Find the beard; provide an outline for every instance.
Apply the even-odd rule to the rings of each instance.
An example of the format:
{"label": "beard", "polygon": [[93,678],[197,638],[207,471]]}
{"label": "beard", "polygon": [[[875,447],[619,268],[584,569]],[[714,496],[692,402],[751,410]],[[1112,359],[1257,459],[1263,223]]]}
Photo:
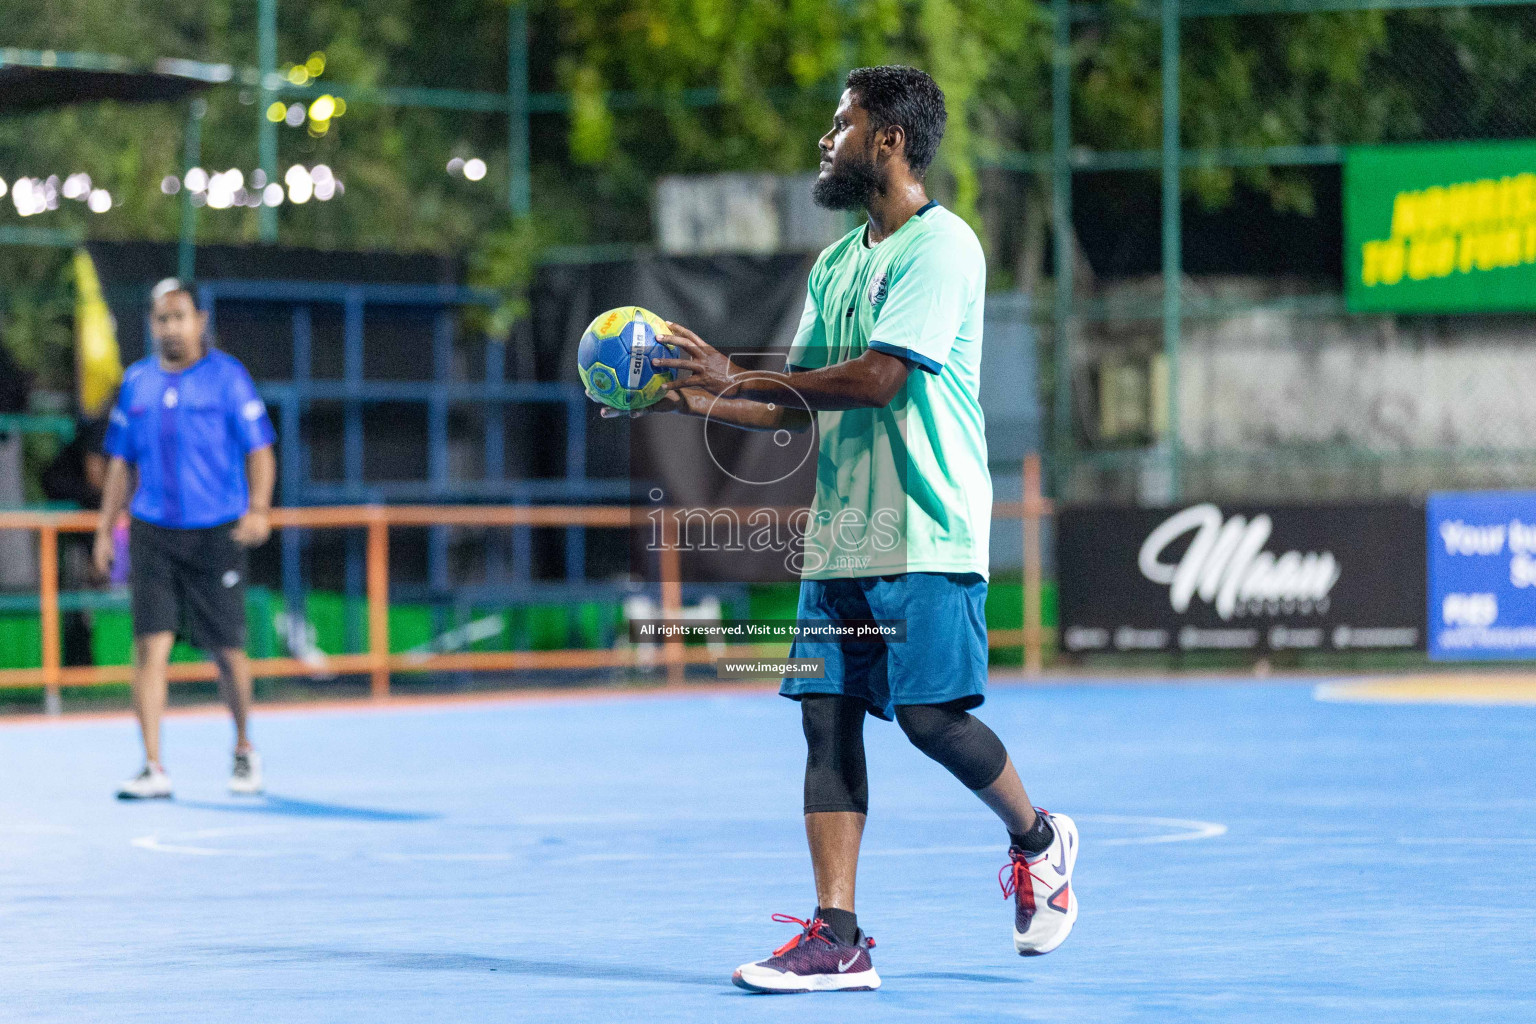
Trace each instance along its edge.
{"label": "beard", "polygon": [[826,176],[817,178],[812,187],[812,199],[818,206],[833,210],[854,210],[866,208],[875,195],[881,190],[882,182],[873,161],[865,155],[858,158],[846,160],[840,165],[834,165]]}
{"label": "beard", "polygon": [[157,341],[157,350],[160,355],[174,362],[179,362],[197,356],[202,345],[200,341],[188,341],[178,338],[176,339],[165,339]]}

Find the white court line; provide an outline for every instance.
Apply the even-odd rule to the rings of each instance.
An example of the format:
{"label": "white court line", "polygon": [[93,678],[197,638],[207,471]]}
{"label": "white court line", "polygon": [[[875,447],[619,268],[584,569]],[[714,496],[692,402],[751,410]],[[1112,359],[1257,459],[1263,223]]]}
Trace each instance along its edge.
{"label": "white court line", "polygon": [[[1192,819],[1122,815],[1073,815],[1074,820],[1094,824],[1124,824],[1176,828],[1184,831],[1159,835],[1122,837],[1094,840],[1091,836],[1084,842],[1094,846],[1119,846],[1148,845],[1199,840],[1218,837],[1227,833],[1228,825]],[[570,859],[583,862],[664,861],[692,861],[706,857],[719,860],[754,860],[799,859],[805,857],[804,849],[789,851],[710,852],[661,854],[640,852],[623,852],[579,855]],[[996,854],[999,845],[994,845],[912,847],[862,850],[861,858],[918,856]]]}
{"label": "white court line", "polygon": [[[218,856],[263,857],[275,856],[277,851],[267,851],[194,846],[179,842],[166,842],[156,834],[130,839],[130,846],[158,853],[173,853],[194,856]],[[270,828],[250,827],[231,827],[200,830],[178,834],[188,840],[211,839],[243,835],[270,833],[276,830]]]}
{"label": "white court line", "polygon": [[1096,841],[1096,845],[1107,846],[1148,845],[1198,840],[1223,836],[1229,831],[1226,824],[1190,819],[1145,816],[1091,815],[1073,816],[1074,820],[1102,824],[1149,824],[1187,830],[1182,832],[1154,836],[1113,838]]}
{"label": "white court line", "polygon": [[1372,701],[1362,698],[1358,692],[1353,691],[1354,684],[1328,683],[1321,683],[1313,686],[1313,699],[1320,702],[1356,703]]}
{"label": "white court line", "polygon": [[[350,853],[340,851],[264,850],[197,845],[197,841],[275,833],[290,830],[249,826],[198,830],[165,836],[154,834],[130,839],[131,846],[151,852],[198,856],[274,857],[282,855],[319,857],[333,859],[360,856],[372,860],[392,862],[501,862],[515,859],[519,854],[505,851],[416,853],[366,850]],[[1074,819],[1089,824],[1144,826],[1177,830],[1148,836],[1121,836],[1095,840],[1090,833],[1089,844],[1106,847],[1149,845],[1201,840],[1223,836],[1229,829],[1225,824],[1200,820],[1153,816],[1085,814]],[[571,862],[602,863],[637,861],[688,862],[702,859],[734,861],[800,859],[805,855],[802,849],[775,851],[708,851],[661,853],[650,851],[594,853],[571,856]],[[880,848],[863,850],[863,857],[895,857],[986,854],[997,852],[997,844]]]}
{"label": "white court line", "polygon": [[418,853],[361,851],[355,854],[344,851],[309,851],[298,849],[261,850],[191,845],[187,840],[216,839],[239,835],[271,834],[284,830],[255,828],[221,828],[176,834],[172,839],[153,834],[132,839],[129,845],[146,851],[194,856],[226,856],[261,858],[284,856],[304,856],[335,860],[360,856],[372,860],[392,862],[441,861],[463,861],[472,862],[513,860],[516,855],[509,852]]}

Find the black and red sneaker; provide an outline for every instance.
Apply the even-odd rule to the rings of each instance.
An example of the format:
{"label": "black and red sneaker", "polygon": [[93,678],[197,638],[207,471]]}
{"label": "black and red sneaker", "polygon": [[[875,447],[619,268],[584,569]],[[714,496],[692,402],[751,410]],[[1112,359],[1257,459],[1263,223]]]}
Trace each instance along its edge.
{"label": "black and red sneaker", "polygon": [[800,993],[830,991],[871,991],[882,983],[872,964],[870,951],[876,943],[861,931],[854,943],[843,943],[822,919],[802,920],[789,915],[775,914],[771,917],[775,922],[799,924],[803,931],[780,947],[767,960],[742,965],[733,974],[732,983],[748,991],[766,993]]}

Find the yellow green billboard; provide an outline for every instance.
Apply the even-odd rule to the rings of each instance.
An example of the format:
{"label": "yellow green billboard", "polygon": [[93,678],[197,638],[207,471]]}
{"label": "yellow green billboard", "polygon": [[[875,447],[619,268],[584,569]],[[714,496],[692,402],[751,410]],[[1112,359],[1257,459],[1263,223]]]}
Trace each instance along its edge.
{"label": "yellow green billboard", "polygon": [[1350,148],[1344,165],[1345,289],[1348,309],[1359,312],[1482,312],[1536,309],[1536,141],[1447,145]]}

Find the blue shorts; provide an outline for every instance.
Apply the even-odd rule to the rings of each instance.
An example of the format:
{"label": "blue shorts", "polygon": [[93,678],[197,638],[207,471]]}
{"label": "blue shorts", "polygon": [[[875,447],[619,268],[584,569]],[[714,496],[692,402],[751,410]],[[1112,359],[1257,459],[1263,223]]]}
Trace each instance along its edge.
{"label": "blue shorts", "polygon": [[800,623],[859,620],[906,620],[905,641],[797,639],[791,646],[790,658],[825,658],[825,678],[785,678],[779,693],[794,700],[805,694],[837,694],[864,699],[876,716],[892,721],[896,705],[937,704],[960,700],[966,709],[983,703],[988,664],[985,604],[988,583],[978,574],[915,572],[895,575],[801,581],[797,619]]}

